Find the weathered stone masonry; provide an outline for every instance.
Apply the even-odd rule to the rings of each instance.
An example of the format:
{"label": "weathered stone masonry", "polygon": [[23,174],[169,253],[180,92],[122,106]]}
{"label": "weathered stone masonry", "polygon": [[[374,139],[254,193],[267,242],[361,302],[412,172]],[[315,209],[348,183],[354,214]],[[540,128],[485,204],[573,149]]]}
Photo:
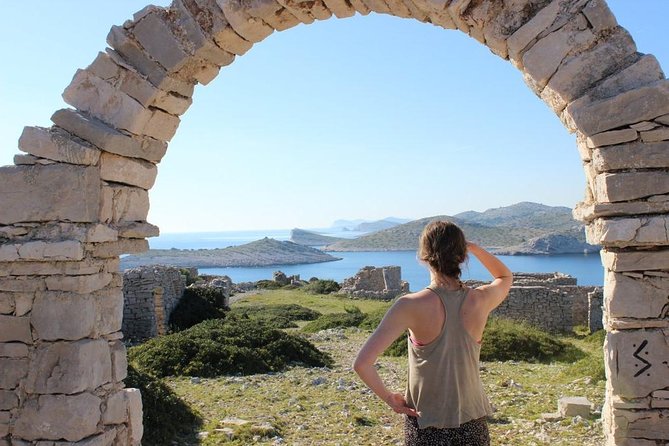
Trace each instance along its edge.
{"label": "weathered stone masonry", "polygon": [[186,280],[178,268],[169,266],[152,265],[126,270],[123,275],[124,310],[122,328],[125,338],[134,341],[142,341],[166,333],[169,316],[182,297],[186,286]]}
{"label": "weathered stone masonry", "polygon": [[123,388],[127,360],[121,340],[122,288],[117,256],[147,249],[146,237],[157,234],[157,228],[147,223],[148,195],[158,164],[190,103],[195,83],[207,84],[227,64],[272,33],[317,20],[375,12],[413,19],[469,34],[522,71],[528,86],[552,108],[570,132],[575,133],[587,180],[587,192],[575,215],[587,223],[589,243],[603,245],[602,258],[606,270],[605,305],[607,385],[604,425],[608,444],[653,445],[669,443],[669,300],[669,230],[669,82],[653,56],[639,54],[631,37],[616,21],[603,0],[317,0],[174,0],[169,8],[147,7],[122,26],[113,27],[107,38],[109,46],[89,67],[78,71],[62,96],[74,108],[55,112],[51,128],[27,127],[20,139],[15,164],[0,169],[0,445],[81,443],[90,445],[139,444],[142,433],[139,392]]}

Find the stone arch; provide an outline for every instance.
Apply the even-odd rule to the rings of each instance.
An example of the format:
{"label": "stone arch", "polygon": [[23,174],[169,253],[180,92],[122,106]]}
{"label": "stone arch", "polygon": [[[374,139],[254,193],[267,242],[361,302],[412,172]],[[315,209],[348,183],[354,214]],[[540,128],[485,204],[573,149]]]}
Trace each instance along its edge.
{"label": "stone arch", "polygon": [[570,132],[577,133],[577,145],[587,177],[587,193],[574,214],[586,223],[589,242],[603,245],[602,258],[605,269],[605,307],[607,384],[604,426],[608,444],[665,444],[669,442],[669,311],[669,229],[669,84],[654,56],[638,54],[632,38],[617,22],[604,0],[309,0],[174,0],[169,8],[149,6],[109,32],[108,47],[85,69],[78,71],[62,96],[74,108],[55,111],[51,128],[26,127],[18,143],[24,154],[15,156],[15,166],[0,167],[0,444],[32,444],[43,439],[49,444],[138,444],[142,434],[140,397],[137,390],[122,388],[128,365],[120,331],[123,301],[118,255],[147,250],[146,237],[157,235],[159,229],[147,222],[148,194],[157,174],[157,166],[189,105],[195,84],[208,84],[222,68],[275,31],[330,18],[378,12],[463,31],[521,70],[529,87],[549,105]]}

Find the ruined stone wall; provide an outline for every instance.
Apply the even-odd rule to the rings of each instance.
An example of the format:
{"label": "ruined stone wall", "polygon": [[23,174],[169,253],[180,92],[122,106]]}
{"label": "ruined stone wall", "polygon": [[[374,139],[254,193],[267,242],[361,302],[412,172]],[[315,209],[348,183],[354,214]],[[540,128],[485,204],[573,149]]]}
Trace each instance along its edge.
{"label": "ruined stone wall", "polygon": [[356,297],[390,300],[409,291],[409,284],[401,279],[401,268],[398,266],[390,266],[380,267],[366,266],[359,270],[355,276],[345,279],[338,293]]}
{"label": "ruined stone wall", "polygon": [[[590,286],[577,286],[575,278],[559,273],[514,273],[514,284],[504,302],[493,311],[492,315],[529,323],[542,329],[553,332],[569,332],[577,325],[590,326],[589,313],[589,302],[588,295],[598,288]],[[475,287],[486,283],[480,281],[466,281],[467,286]]]}
{"label": "ruined stone wall", "polygon": [[132,342],[145,340],[165,333],[167,323],[173,310],[183,295],[186,284],[185,278],[178,268],[170,266],[151,265],[127,270],[123,275],[123,287],[124,301],[122,330],[126,338]]}

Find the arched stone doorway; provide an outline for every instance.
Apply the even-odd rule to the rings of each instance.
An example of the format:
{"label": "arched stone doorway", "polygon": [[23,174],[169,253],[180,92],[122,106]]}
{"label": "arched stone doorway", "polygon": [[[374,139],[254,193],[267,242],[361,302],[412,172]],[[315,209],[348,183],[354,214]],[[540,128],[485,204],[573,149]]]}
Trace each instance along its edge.
{"label": "arched stone doorway", "polygon": [[209,83],[221,69],[272,33],[317,20],[378,12],[463,31],[521,70],[529,87],[553,109],[569,131],[576,133],[587,179],[587,199],[576,210],[577,217],[587,222],[589,241],[604,245],[602,257],[606,271],[605,304],[607,387],[604,427],[609,444],[663,444],[669,442],[669,260],[667,220],[669,197],[669,86],[654,56],[638,54],[630,36],[618,24],[603,0],[457,0],[438,2],[419,0],[257,0],[175,0],[169,8],[148,7],[121,27],[113,27],[107,39],[111,49],[101,53],[87,69],[78,71],[63,97],[75,108],[55,112],[51,129],[27,127],[18,144],[26,154],[15,157],[15,166],[0,167],[0,434],[0,444],[56,440],[94,444],[136,444],[141,436],[141,405],[136,391],[122,388],[127,366],[120,331],[123,301],[117,256],[147,249],[146,237],[157,234],[157,228],[147,223],[148,193],[156,177],[156,168],[190,103],[195,83]]}

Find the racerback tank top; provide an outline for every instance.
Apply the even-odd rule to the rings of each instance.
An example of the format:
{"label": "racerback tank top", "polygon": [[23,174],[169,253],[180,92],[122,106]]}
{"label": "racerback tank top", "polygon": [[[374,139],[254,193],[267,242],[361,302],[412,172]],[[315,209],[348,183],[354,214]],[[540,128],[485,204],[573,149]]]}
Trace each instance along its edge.
{"label": "racerback tank top", "polygon": [[479,372],[480,344],[465,330],[460,317],[461,306],[469,289],[448,290],[433,283],[428,287],[439,296],[446,311],[446,316],[442,330],[435,340],[423,346],[416,346],[408,339],[408,353],[409,363],[406,396],[407,404],[422,414],[418,419],[419,427],[453,428],[471,420],[492,415],[492,409],[481,382]]}

